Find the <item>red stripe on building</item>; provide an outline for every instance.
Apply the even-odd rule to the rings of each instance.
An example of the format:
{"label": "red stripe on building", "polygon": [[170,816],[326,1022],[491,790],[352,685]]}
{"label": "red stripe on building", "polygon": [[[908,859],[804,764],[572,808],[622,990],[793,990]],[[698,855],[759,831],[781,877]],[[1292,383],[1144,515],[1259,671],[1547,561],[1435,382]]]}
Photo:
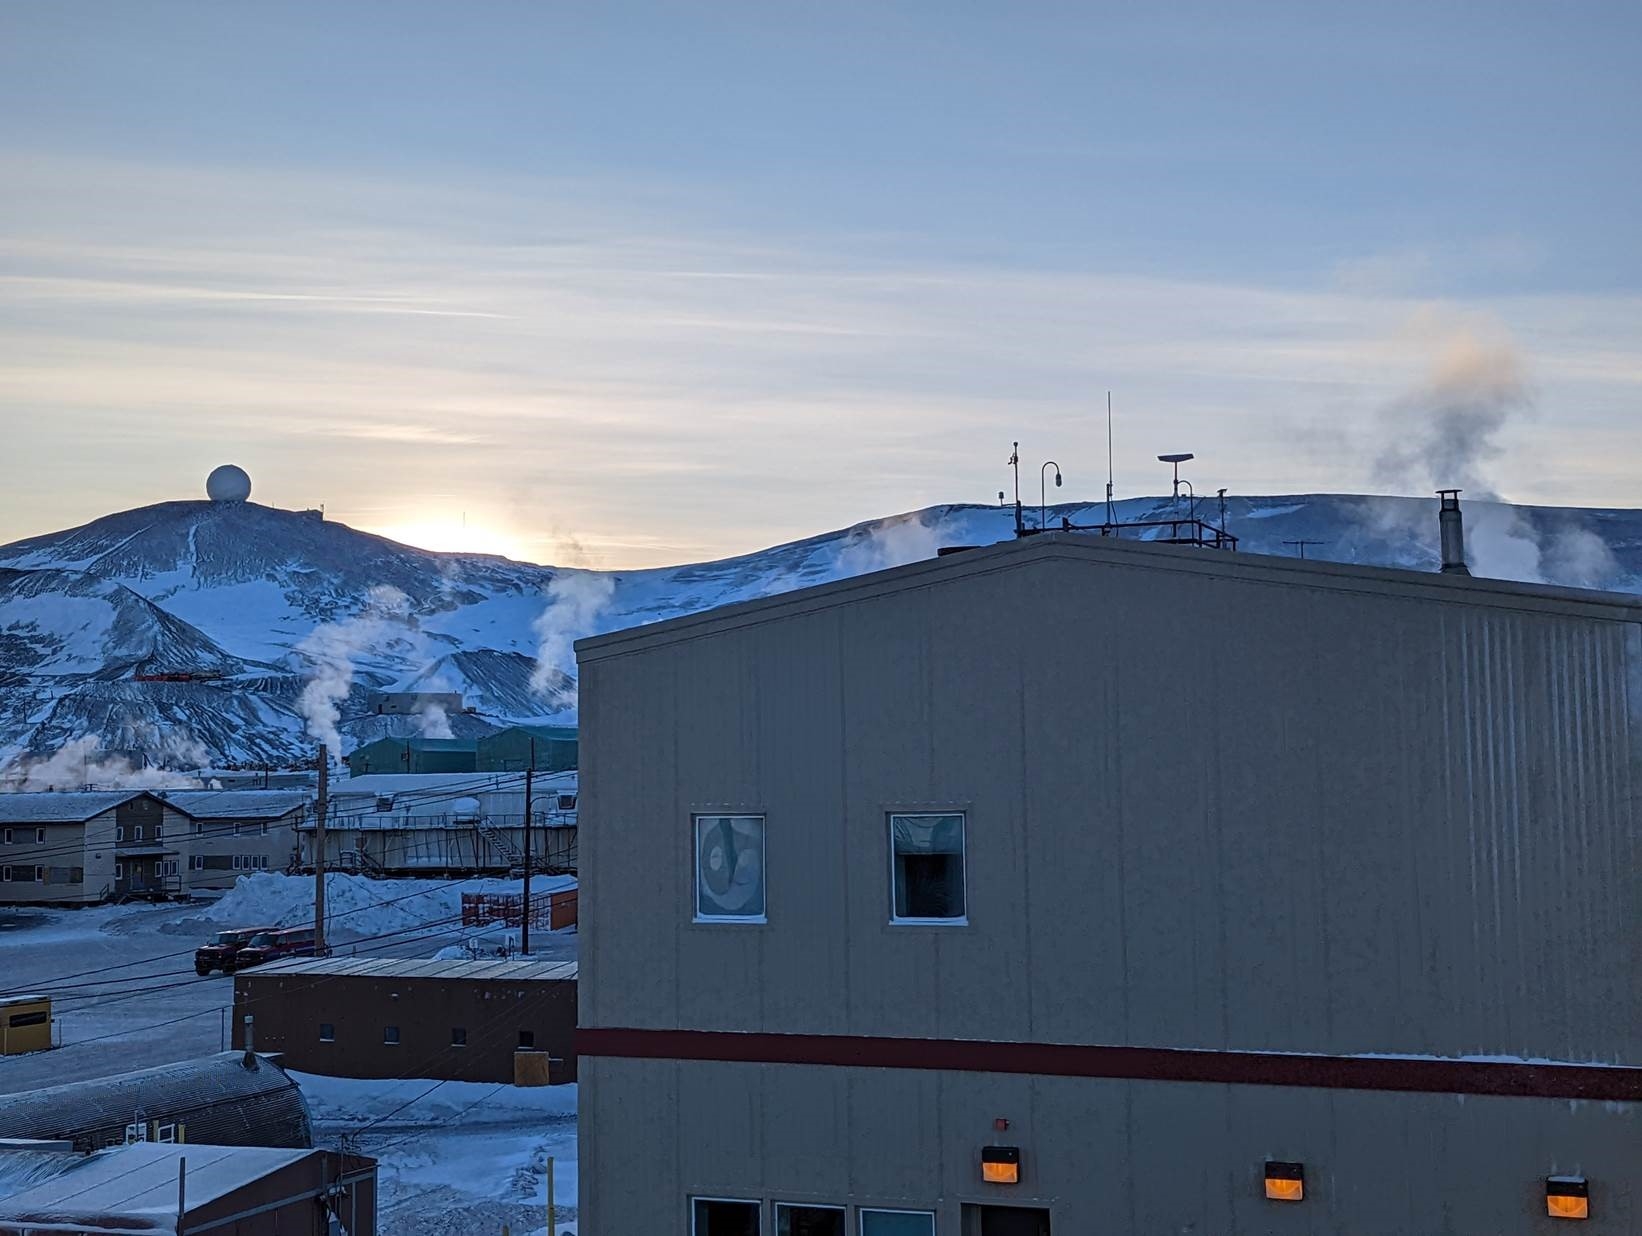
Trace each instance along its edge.
{"label": "red stripe on building", "polygon": [[1642,1067],[1365,1056],[1342,1056],[1022,1042],[581,1027],[576,1034],[578,1055],[592,1057],[936,1070],[1135,1080],[1636,1102],[1642,1101]]}

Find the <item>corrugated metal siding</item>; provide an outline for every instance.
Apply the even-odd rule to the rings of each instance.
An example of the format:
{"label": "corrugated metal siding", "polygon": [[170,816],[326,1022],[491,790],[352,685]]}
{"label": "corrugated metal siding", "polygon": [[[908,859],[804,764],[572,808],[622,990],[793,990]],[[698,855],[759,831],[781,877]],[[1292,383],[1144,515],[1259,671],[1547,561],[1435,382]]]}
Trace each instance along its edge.
{"label": "corrugated metal siding", "polygon": [[[1207,572],[1129,555],[1079,560],[1025,552],[1015,568],[932,574],[918,586],[854,591],[852,604],[784,611],[707,635],[591,657],[583,666],[584,806],[610,833],[590,839],[583,1024],[1018,1039],[1262,1050],[1522,1055],[1620,1064],[1642,1061],[1642,989],[1638,989],[1637,707],[1637,611],[1494,591],[1381,585],[1379,573]],[[969,811],[969,927],[890,927],[884,813],[924,805]],[[758,928],[691,924],[691,810],[767,812],[770,924]]]}

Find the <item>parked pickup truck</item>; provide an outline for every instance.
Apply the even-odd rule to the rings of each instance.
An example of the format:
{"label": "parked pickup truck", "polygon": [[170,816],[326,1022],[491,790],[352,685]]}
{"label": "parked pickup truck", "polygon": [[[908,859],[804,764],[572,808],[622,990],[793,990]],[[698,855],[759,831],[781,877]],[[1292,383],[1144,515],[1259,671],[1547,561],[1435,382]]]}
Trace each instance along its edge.
{"label": "parked pickup truck", "polygon": [[268,929],[256,933],[235,955],[234,969],[242,969],[290,957],[310,957],[315,955],[315,934],[312,927],[276,930]]}
{"label": "parked pickup truck", "polygon": [[264,927],[228,929],[217,933],[211,941],[197,949],[195,955],[195,967],[197,975],[206,976],[218,969],[231,974],[235,969],[237,952],[259,934],[273,929]]}

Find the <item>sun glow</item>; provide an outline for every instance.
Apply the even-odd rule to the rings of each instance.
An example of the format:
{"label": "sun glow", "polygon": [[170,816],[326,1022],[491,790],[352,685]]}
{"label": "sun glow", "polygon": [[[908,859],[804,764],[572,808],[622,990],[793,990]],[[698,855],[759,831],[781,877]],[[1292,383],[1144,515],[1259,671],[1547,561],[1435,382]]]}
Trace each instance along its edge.
{"label": "sun glow", "polygon": [[400,521],[360,524],[364,529],[405,544],[438,552],[499,555],[525,562],[538,561],[532,544],[512,530],[473,516],[458,513],[451,516],[428,516]]}

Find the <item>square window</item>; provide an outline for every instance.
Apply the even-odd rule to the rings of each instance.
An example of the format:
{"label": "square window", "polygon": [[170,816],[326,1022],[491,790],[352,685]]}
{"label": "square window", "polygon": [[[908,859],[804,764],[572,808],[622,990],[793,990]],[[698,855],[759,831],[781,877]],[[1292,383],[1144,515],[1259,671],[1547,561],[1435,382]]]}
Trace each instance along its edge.
{"label": "square window", "polygon": [[453,1027],[451,1031],[451,1045],[454,1047],[465,1047],[467,1043],[467,1033],[465,1027]]}
{"label": "square window", "polygon": [[400,1041],[400,1034],[399,1027],[395,1026],[385,1026],[383,1034],[383,1041],[385,1045],[397,1045]]}
{"label": "square window", "polygon": [[695,817],[696,883],[695,918],[699,921],[727,921],[766,922],[765,871],[765,817],[705,815]]}
{"label": "square window", "polygon": [[860,1236],[935,1236],[935,1217],[934,1212],[890,1210],[875,1210],[863,1209],[859,1211],[860,1221]]}
{"label": "square window", "polygon": [[896,814],[890,816],[893,897],[892,920],[903,922],[963,922],[966,912],[965,881],[965,815],[951,814]]}
{"label": "square window", "polygon": [[535,1045],[533,1030],[520,1030],[518,1034],[518,1047],[522,1049],[528,1049],[533,1050]]}
{"label": "square window", "polygon": [[319,1023],[319,1041],[324,1042],[335,1042],[334,1024],[330,1023]]}
{"label": "square window", "polygon": [[175,1143],[177,1140],[175,1123],[158,1124],[156,1128],[155,1141],[163,1143]]}
{"label": "square window", "polygon": [[776,1204],[776,1236],[845,1236],[845,1212],[843,1207]]}
{"label": "square window", "polygon": [[759,1236],[762,1206],[758,1201],[701,1198],[692,1199],[692,1217],[691,1236]]}

